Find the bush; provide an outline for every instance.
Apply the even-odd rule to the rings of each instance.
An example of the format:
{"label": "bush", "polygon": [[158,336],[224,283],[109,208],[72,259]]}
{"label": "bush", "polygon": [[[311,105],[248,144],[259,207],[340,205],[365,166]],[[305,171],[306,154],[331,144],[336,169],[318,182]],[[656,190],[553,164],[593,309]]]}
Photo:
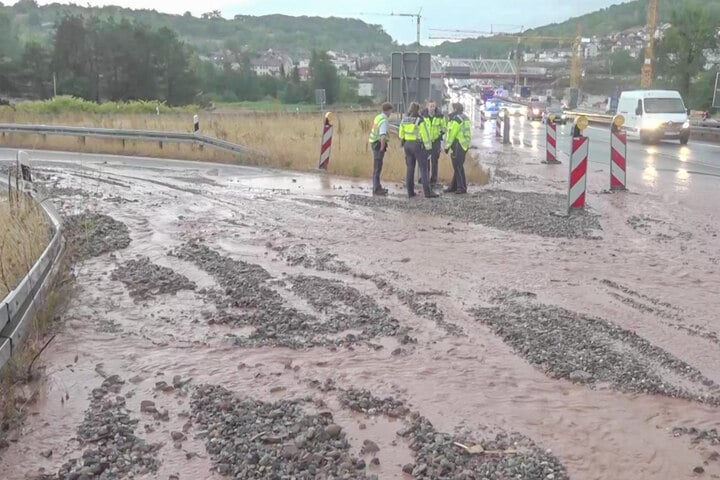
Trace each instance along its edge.
{"label": "bush", "polygon": [[123,113],[128,114],[155,114],[159,105],[160,113],[183,113],[196,111],[199,107],[192,105],[181,107],[170,107],[161,102],[140,100],[127,102],[109,102],[97,103],[70,96],[58,96],[52,99],[39,101],[21,102],[15,105],[15,111],[34,114],[57,114],[71,112],[77,112],[101,114]]}

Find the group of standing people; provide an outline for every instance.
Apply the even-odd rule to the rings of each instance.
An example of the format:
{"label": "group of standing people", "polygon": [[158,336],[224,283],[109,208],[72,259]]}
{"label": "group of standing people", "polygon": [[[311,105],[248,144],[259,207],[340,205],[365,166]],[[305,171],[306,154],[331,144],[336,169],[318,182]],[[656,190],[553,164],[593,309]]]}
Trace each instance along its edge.
{"label": "group of standing people", "polygon": [[[457,103],[452,105],[453,111],[448,119],[441,113],[434,102],[429,102],[426,109],[421,112],[419,103],[413,102],[400,124],[398,131],[400,142],[405,154],[406,164],[406,186],[408,197],[415,197],[415,169],[419,168],[419,179],[425,198],[435,198],[439,195],[432,189],[437,185],[438,179],[439,161],[444,142],[444,151],[450,155],[454,172],[452,182],[444,191],[448,193],[467,194],[467,186],[464,167],[465,158],[471,143],[472,124],[464,112],[463,104]],[[375,117],[369,140],[373,151],[374,166],[373,171],[373,195],[387,195],[388,191],[381,185],[381,175],[385,153],[388,147],[389,133],[389,118],[393,111],[393,106],[389,103],[384,103],[380,114]]]}

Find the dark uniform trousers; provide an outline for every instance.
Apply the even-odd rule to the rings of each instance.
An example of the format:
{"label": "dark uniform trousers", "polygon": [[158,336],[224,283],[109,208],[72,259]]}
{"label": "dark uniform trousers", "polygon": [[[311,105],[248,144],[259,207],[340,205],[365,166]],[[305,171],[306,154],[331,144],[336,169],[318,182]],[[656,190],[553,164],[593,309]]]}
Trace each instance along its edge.
{"label": "dark uniform trousers", "polygon": [[380,178],[385,154],[385,150],[381,150],[381,142],[378,141],[372,144],[373,156],[373,192],[379,192],[382,188]]}
{"label": "dark uniform trousers", "polygon": [[467,186],[464,165],[467,153],[461,146],[459,142],[455,141],[451,148],[451,160],[454,172],[452,181],[449,187],[449,191],[467,192]]}
{"label": "dark uniform trousers", "polygon": [[421,182],[425,193],[430,191],[428,180],[428,154],[424,147],[420,141],[405,141],[404,148],[407,169],[406,178],[406,184],[408,195],[415,196],[414,186],[415,188],[414,179],[416,163],[420,171]]}

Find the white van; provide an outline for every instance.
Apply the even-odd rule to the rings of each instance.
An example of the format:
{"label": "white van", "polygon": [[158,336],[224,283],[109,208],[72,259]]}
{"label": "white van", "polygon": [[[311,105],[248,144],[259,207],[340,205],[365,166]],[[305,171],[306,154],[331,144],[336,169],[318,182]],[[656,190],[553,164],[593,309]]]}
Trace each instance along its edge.
{"label": "white van", "polygon": [[629,135],[639,137],[643,144],[657,143],[665,139],[679,140],[682,145],[688,144],[690,136],[690,125],[687,109],[679,92],[663,90],[638,90],[623,92],[620,97],[617,112],[625,117],[625,129]]}

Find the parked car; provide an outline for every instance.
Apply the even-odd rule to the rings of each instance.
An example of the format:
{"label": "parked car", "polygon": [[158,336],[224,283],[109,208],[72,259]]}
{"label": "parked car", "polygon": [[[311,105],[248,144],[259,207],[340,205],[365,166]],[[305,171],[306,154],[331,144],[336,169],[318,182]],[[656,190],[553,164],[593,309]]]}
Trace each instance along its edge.
{"label": "parked car", "polygon": [[555,115],[554,123],[563,125],[567,124],[568,118],[561,107],[548,107],[542,116],[542,123],[547,123],[548,119],[550,115]]}
{"label": "parked car", "polygon": [[528,107],[527,114],[527,119],[530,121],[538,120],[542,120],[544,114],[546,110],[545,105],[538,103],[533,103]]}

